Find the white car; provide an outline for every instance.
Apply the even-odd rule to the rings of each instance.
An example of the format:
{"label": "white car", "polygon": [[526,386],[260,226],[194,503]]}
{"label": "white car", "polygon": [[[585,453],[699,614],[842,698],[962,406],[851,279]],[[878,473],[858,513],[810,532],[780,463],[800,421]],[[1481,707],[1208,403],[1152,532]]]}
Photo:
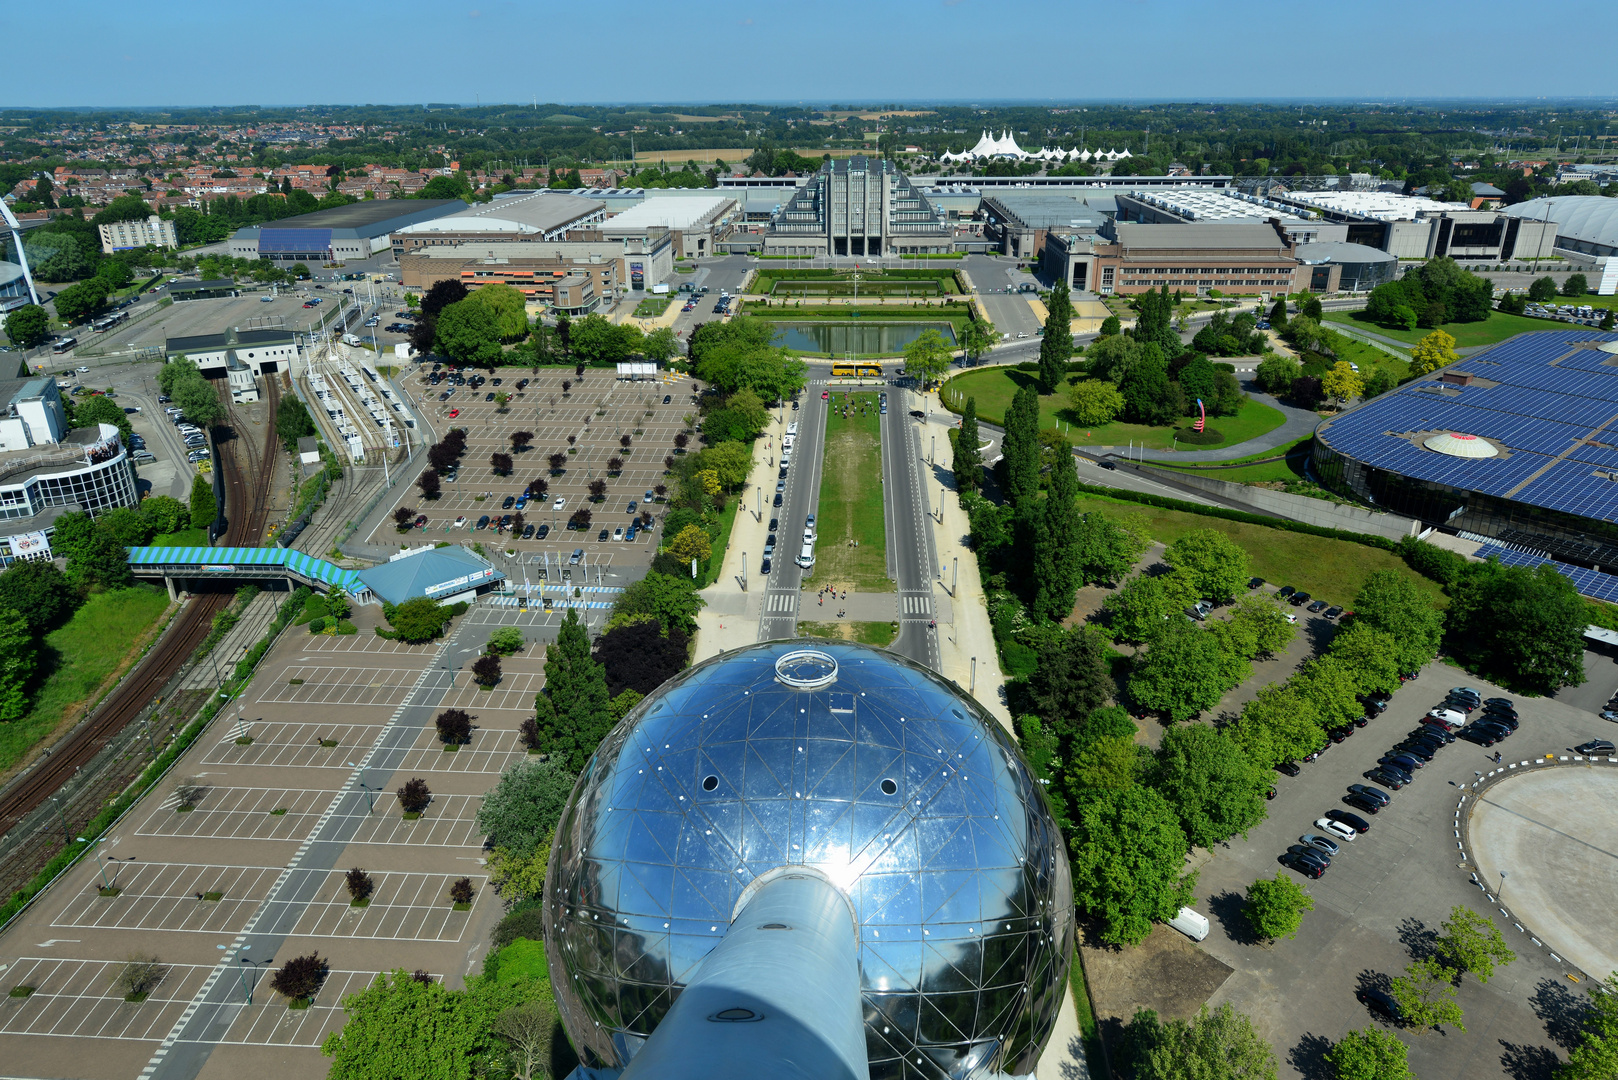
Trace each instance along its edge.
{"label": "white car", "polygon": [[1296,624],[1298,621],[1298,616],[1290,612],[1284,612],[1283,616],[1289,624]]}
{"label": "white car", "polygon": [[1357,832],[1351,827],[1341,822],[1326,818],[1321,818],[1314,822],[1315,827],[1329,834],[1337,840],[1351,842],[1357,838]]}
{"label": "white car", "polygon": [[467,520],[465,516],[458,516],[453,523],[453,527],[457,529],[464,527]]}
{"label": "white car", "polygon": [[559,511],[563,509],[565,505],[565,497],[559,497],[554,500],[552,507],[553,511]]}
{"label": "white car", "polygon": [[76,369],[78,373],[88,373],[91,369],[87,366],[81,366]]}

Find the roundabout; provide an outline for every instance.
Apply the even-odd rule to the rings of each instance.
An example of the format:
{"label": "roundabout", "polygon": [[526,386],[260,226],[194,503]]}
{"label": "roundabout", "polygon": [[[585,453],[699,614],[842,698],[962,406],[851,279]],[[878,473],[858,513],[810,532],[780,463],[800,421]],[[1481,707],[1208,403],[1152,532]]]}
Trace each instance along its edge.
{"label": "roundabout", "polygon": [[1591,765],[1523,770],[1502,776],[1478,791],[1467,818],[1467,842],[1478,883],[1524,932],[1559,956],[1601,980],[1618,968],[1618,910],[1612,901],[1618,896],[1618,769]]}

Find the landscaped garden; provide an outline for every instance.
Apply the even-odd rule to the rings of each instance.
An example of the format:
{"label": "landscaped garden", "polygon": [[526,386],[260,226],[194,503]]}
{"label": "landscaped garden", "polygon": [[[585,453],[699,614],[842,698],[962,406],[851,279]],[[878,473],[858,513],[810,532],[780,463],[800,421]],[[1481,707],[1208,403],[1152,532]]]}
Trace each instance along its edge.
{"label": "landscaped garden", "polygon": [[[881,462],[878,401],[875,393],[834,394],[827,422],[824,449],[824,464],[817,511],[816,567],[804,577],[806,590],[812,582],[882,592],[891,589],[886,567],[883,485],[873,480],[881,476]],[[778,549],[777,559],[793,557],[794,540],[789,533]]]}
{"label": "landscaped garden", "polygon": [[825,269],[766,268],[760,271],[749,289],[750,293],[781,297],[850,297],[935,298],[964,292],[954,270],[912,269],[846,271]]}
{"label": "landscaped garden", "polygon": [[[1462,348],[1496,344],[1520,333],[1564,328],[1567,324],[1556,321],[1509,314],[1495,311],[1484,321],[1445,323],[1438,327],[1456,338],[1456,346]],[[1377,324],[1363,311],[1325,311],[1323,321],[1349,326],[1359,330],[1414,345],[1431,332],[1432,328],[1403,329]]]}

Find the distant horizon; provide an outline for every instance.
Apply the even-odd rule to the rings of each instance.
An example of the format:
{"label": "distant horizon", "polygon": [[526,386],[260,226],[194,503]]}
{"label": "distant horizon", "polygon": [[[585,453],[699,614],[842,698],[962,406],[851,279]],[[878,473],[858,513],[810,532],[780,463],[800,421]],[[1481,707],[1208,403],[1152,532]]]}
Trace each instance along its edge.
{"label": "distant horizon", "polygon": [[[810,12],[787,4],[691,5],[676,8],[629,0],[610,8],[473,0],[460,5],[397,0],[383,11],[367,4],[329,7],[293,0],[271,13],[245,5],[172,0],[158,16],[111,0],[60,0],[52,5],[19,5],[6,14],[15,109],[207,109],[251,83],[261,101],[285,97],[280,109],[369,104],[574,102],[581,105],[738,103],[759,104],[877,103],[1048,106],[1069,103],[1564,102],[1618,98],[1618,70],[1602,62],[1563,62],[1570,29],[1587,42],[1618,39],[1618,5],[1601,5],[1543,20],[1504,0],[1425,4],[1366,0],[1351,11],[1315,4],[1247,18],[1186,0],[1107,2],[939,0],[884,4],[823,0]],[[74,98],[94,105],[60,105],[68,81]]]}

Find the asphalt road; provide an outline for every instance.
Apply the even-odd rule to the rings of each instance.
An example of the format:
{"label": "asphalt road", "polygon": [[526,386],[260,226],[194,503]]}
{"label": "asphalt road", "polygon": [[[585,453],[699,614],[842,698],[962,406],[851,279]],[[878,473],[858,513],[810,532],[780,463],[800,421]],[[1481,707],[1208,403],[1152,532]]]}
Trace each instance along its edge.
{"label": "asphalt road", "polygon": [[933,617],[932,582],[936,561],[932,532],[924,518],[930,513],[924,488],[918,427],[908,412],[918,404],[908,390],[901,387],[889,387],[887,414],[881,418],[881,446],[888,568],[897,586],[900,630],[889,648],[936,671],[941,667],[936,627],[928,626]]}
{"label": "asphalt road", "polygon": [[[795,562],[802,545],[802,536],[807,516],[816,511],[822,474],[827,408],[821,397],[830,368],[823,367],[809,371],[809,381],[800,397],[801,409],[789,412],[789,423],[796,418],[798,433],[795,439],[781,508],[772,508],[773,486],[766,490],[764,515],[778,520],[777,541],[771,574],[754,579],[765,583],[758,641],[794,637],[804,572]],[[758,569],[762,560],[756,558],[748,569],[750,576]]]}

